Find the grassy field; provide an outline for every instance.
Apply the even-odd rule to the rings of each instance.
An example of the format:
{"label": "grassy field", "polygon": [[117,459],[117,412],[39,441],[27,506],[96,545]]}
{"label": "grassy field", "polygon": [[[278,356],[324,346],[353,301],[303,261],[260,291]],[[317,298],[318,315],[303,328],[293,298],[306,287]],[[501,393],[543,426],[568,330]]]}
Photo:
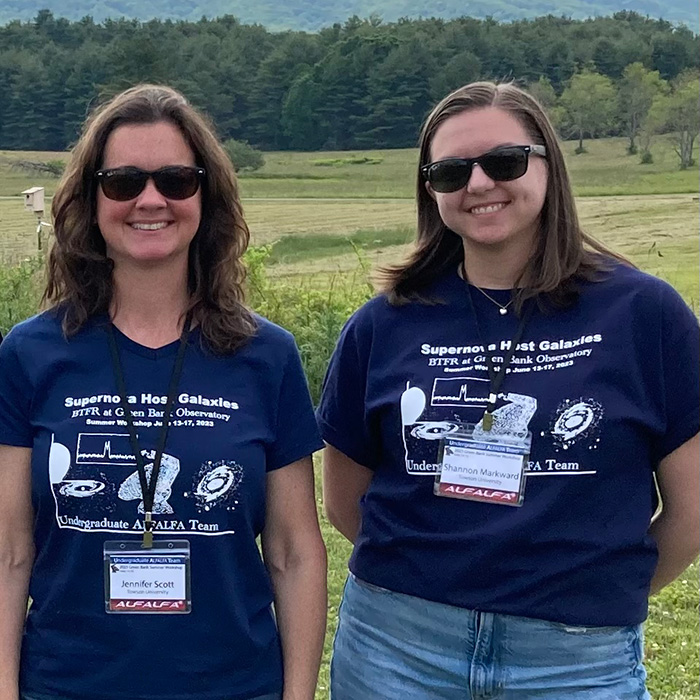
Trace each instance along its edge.
{"label": "grassy field", "polygon": [[[365,271],[358,265],[358,255],[366,267],[397,260],[405,251],[415,228],[414,188],[415,150],[344,153],[268,153],[263,170],[241,178],[244,207],[254,243],[271,245],[267,266],[269,278],[303,286],[324,287],[337,276],[355,276],[358,284],[365,284]],[[587,142],[588,153],[573,156],[574,143],[564,144],[583,225],[590,233],[631,258],[638,266],[671,282],[698,314],[698,185],[697,170],[679,171],[668,139],[659,139],[653,148],[655,163],[642,167],[637,157],[625,156],[625,140],[615,139]],[[699,671],[698,564],[651,601],[646,644],[649,687],[655,700],[689,700],[698,698]],[[34,254],[36,248],[35,215],[23,211],[18,192],[32,185],[43,185],[51,195],[57,183],[56,179],[37,178],[11,165],[17,160],[53,160],[65,155],[0,152],[0,264],[14,263]],[[327,698],[329,656],[350,546],[321,516],[329,557],[329,601],[328,634],[317,699]],[[317,502],[321,505],[319,478]]]}
{"label": "grassy field", "polygon": [[[266,165],[257,172],[242,175],[241,184],[243,198],[413,198],[415,185],[416,148],[356,152],[329,152],[319,153],[273,152],[265,154]],[[658,137],[652,146],[654,163],[641,165],[638,156],[626,156],[626,140],[621,138],[594,140],[585,142],[588,152],[578,155],[573,154],[577,142],[565,142],[564,149],[576,194],[583,196],[640,195],[696,192],[698,188],[697,171],[693,168],[681,172],[669,136]],[[32,185],[46,186],[47,194],[52,194],[58,181],[54,178],[38,177],[18,168],[16,164],[18,160],[41,161],[68,159],[68,155],[61,153],[0,151],[0,195],[15,195]]]}
{"label": "grassy field", "polygon": [[[323,154],[293,153],[266,153],[266,165],[262,170],[242,179],[242,192],[245,197],[366,197],[413,198],[415,189],[415,168],[418,152],[412,148],[403,150],[361,152],[368,157],[380,161],[374,164],[361,163],[351,164],[352,159],[362,160],[359,153],[336,152]],[[677,158],[667,137],[659,137],[653,148],[654,164],[641,165],[638,156],[626,156],[626,139],[605,139],[587,142],[588,153],[574,155],[575,142],[566,142],[564,148],[576,195],[583,196],[637,195],[696,192],[698,188],[697,173],[693,170],[678,171]],[[318,166],[318,161],[340,160],[337,166]]]}
{"label": "grassy field", "polygon": [[[354,271],[358,263],[354,245],[362,249],[369,265],[396,261],[403,255],[415,229],[415,208],[412,200],[284,200],[245,200],[245,210],[254,244],[272,244],[270,260],[276,276],[291,276],[321,285],[326,283],[329,275]],[[578,202],[582,224],[592,235],[631,258],[639,266],[666,279],[682,293],[694,309],[698,312],[698,294],[697,195],[680,194],[651,196],[579,197]],[[33,214],[24,211],[18,199],[0,199],[0,263],[14,263],[33,254],[36,249],[36,220]]]}
{"label": "grassy field", "polygon": [[[667,280],[677,288],[694,310],[698,313],[698,195],[671,195],[612,197],[578,197],[578,206],[582,224],[587,231],[606,244],[627,256],[638,266]],[[412,203],[406,202],[404,213],[407,224],[392,228],[368,228],[363,209],[365,202],[356,204],[356,228],[340,226],[332,233],[326,232],[324,219],[318,229],[295,235],[280,235],[273,244],[270,262],[276,276],[293,277],[318,286],[327,284],[329,277],[356,271],[358,263],[355,245],[359,246],[368,266],[375,267],[380,264],[395,262],[404,255],[413,236],[415,212]],[[307,207],[310,212],[328,209],[327,216],[332,218],[331,203],[313,202]],[[293,209],[279,213],[289,219],[295,214]],[[252,225],[253,239],[258,241],[258,229]],[[247,204],[247,210],[254,211],[256,203]],[[276,240],[265,235],[263,241],[268,242]]]}

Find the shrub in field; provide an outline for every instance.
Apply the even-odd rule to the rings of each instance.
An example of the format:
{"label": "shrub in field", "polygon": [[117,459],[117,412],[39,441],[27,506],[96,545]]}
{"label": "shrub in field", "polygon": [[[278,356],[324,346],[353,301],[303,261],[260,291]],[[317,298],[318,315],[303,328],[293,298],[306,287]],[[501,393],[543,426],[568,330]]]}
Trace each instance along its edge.
{"label": "shrub in field", "polygon": [[65,169],[66,164],[64,160],[57,159],[46,161],[46,165],[49,169],[50,173],[56,177],[60,177],[63,173]]}
{"label": "shrub in field", "polygon": [[26,260],[18,265],[10,266],[0,266],[0,331],[3,335],[15,324],[35,314],[38,310],[40,294],[40,272],[43,267],[43,260],[38,256]]}
{"label": "shrub in field", "polygon": [[236,171],[254,171],[264,166],[265,162],[262,152],[256,149],[245,141],[238,141],[234,139],[229,139],[222,144],[233,164]]}
{"label": "shrub in field", "polygon": [[65,169],[65,162],[60,159],[45,161],[28,161],[24,160],[14,161],[11,166],[12,169],[19,169],[30,173],[43,174],[55,177],[60,177]]}
{"label": "shrub in field", "polygon": [[256,312],[290,331],[295,337],[298,345],[314,403],[318,401],[322,382],[329,359],[343,325],[351,313],[374,294],[370,283],[363,284],[340,276],[334,277],[326,288],[315,288],[307,282],[287,279],[272,280],[264,265],[270,253],[270,246],[250,248],[246,254],[249,301]]}
{"label": "shrub in field", "polygon": [[347,157],[311,160],[311,162],[314,166],[329,167],[338,167],[346,165],[360,165],[364,164],[371,165],[381,164],[383,162],[383,158],[379,157],[361,156],[350,156]]}

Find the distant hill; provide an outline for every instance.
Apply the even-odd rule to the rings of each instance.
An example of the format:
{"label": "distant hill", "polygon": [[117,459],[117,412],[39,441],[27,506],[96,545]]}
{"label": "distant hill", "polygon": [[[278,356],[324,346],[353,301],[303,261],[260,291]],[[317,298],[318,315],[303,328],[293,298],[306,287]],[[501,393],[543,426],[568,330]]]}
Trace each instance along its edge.
{"label": "distant hill", "polygon": [[499,21],[532,18],[549,14],[576,18],[609,15],[624,9],[675,23],[683,22],[697,32],[698,18],[697,3],[689,0],[629,0],[623,3],[618,0],[333,0],[288,0],[284,3],[277,0],[201,0],[194,2],[190,0],[49,0],[0,0],[0,25],[15,20],[31,21],[41,9],[50,9],[56,17],[64,17],[75,21],[90,15],[97,23],[109,18],[127,17],[144,21],[153,18],[196,21],[203,16],[213,18],[231,14],[244,23],[259,23],[273,31],[289,29],[312,31],[337,23],[342,23],[352,16],[367,17],[374,15],[388,22],[395,21],[402,17],[438,17],[450,19],[466,15],[478,18],[490,16]]}

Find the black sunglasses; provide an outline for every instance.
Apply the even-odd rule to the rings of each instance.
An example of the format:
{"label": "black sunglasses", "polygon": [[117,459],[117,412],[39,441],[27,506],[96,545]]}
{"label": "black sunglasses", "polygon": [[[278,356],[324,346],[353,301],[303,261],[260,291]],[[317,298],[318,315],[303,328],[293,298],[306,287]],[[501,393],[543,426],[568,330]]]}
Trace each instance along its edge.
{"label": "black sunglasses", "polygon": [[109,199],[119,201],[127,201],[135,198],[142,192],[150,177],[160,194],[169,199],[182,200],[192,197],[198,190],[205,173],[203,168],[198,167],[174,165],[165,167],[155,171],[148,171],[132,166],[101,170],[95,172],[95,177],[99,182],[105,196]]}
{"label": "black sunglasses", "polygon": [[421,167],[420,171],[435,192],[448,193],[455,192],[463,188],[468,184],[474,165],[478,163],[486,175],[494,181],[511,181],[523,176],[527,171],[530,153],[546,157],[546,147],[541,145],[515,145],[498,147],[476,158],[450,158],[433,162]]}

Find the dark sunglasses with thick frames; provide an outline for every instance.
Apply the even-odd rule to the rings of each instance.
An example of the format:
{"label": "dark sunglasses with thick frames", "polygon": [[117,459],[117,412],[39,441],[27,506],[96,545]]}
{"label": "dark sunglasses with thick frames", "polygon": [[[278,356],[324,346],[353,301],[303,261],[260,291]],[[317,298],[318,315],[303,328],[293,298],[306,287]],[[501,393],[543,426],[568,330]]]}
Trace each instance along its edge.
{"label": "dark sunglasses with thick frames", "polygon": [[508,145],[498,147],[476,158],[450,158],[433,162],[422,166],[420,171],[433,190],[440,193],[450,193],[455,192],[463,188],[468,184],[474,165],[478,164],[489,178],[495,181],[511,181],[523,176],[527,171],[530,154],[546,157],[546,148],[542,145]]}
{"label": "dark sunglasses with thick frames", "polygon": [[205,170],[201,167],[173,165],[153,171],[148,171],[132,166],[100,170],[95,173],[95,177],[101,186],[103,194],[109,199],[117,201],[126,201],[136,198],[144,189],[149,179],[152,179],[156,188],[161,195],[171,200],[182,200],[195,196],[205,175]]}

